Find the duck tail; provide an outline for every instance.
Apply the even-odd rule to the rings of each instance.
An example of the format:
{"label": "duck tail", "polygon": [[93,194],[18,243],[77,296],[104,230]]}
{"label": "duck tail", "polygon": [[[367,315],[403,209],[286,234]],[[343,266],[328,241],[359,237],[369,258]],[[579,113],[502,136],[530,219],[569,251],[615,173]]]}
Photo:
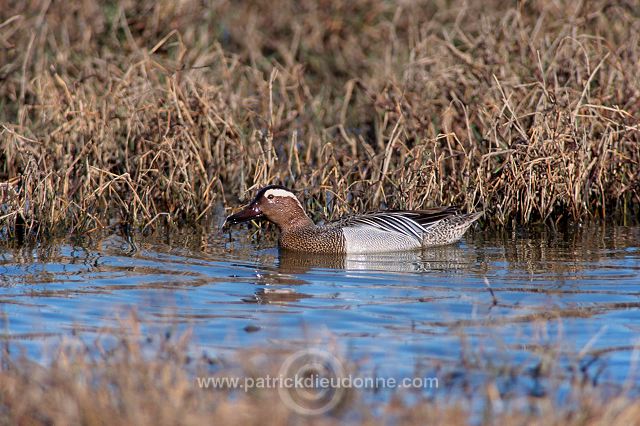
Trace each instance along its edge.
{"label": "duck tail", "polygon": [[428,229],[424,235],[422,243],[423,247],[450,244],[459,240],[474,222],[484,214],[484,210],[479,212],[455,215],[443,220],[442,220],[432,227]]}

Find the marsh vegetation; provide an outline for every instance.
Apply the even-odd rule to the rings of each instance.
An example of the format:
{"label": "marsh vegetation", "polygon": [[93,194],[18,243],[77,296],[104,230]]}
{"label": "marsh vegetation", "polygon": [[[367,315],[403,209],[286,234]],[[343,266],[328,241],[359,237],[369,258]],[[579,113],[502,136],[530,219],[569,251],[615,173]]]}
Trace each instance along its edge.
{"label": "marsh vegetation", "polygon": [[308,209],[318,216],[332,218],[349,211],[455,204],[471,209],[487,211],[486,222],[497,225],[613,218],[624,221],[638,219],[640,83],[637,78],[639,47],[638,9],[633,2],[520,2],[505,8],[503,2],[418,2],[278,0],[274,2],[125,1],[64,3],[35,0],[5,4],[0,12],[0,81],[3,223],[24,225],[41,236],[57,232],[85,233],[107,226],[110,219],[123,220],[139,230],[165,223],[177,226],[205,222],[218,207],[249,196],[248,189],[279,182],[304,192]]}
{"label": "marsh vegetation", "polygon": [[[235,1],[157,0],[69,1],[25,0],[0,5],[0,305],[5,323],[0,374],[0,412],[7,424],[158,424],[217,422],[238,424],[325,423],[438,423],[636,424],[640,418],[637,373],[638,227],[640,211],[640,11],[636,1],[453,1],[309,0]],[[217,230],[221,218],[260,187],[275,182],[299,190],[313,219],[334,219],[346,213],[450,205],[486,212],[479,228],[459,247],[390,260],[324,259],[277,255],[260,228],[223,237]],[[253,376],[276,371],[285,356],[316,337],[298,323],[326,326],[330,342],[355,350],[339,357],[353,373],[388,365],[438,373],[447,387],[437,395],[353,393],[328,416],[302,418],[289,412],[274,392],[201,391],[193,379],[198,374]],[[120,325],[121,308],[134,306],[134,317]],[[387,351],[398,357],[389,364],[380,354]]]}

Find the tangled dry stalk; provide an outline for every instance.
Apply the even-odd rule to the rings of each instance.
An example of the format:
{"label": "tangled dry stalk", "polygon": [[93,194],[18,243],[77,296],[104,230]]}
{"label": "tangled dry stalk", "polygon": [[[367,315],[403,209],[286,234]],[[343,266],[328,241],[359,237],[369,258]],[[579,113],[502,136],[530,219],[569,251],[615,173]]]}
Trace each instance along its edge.
{"label": "tangled dry stalk", "polygon": [[637,220],[640,209],[640,79],[640,12],[633,1],[526,1],[505,7],[501,1],[477,2],[454,1],[386,2],[375,0],[276,0],[268,2],[196,1],[99,1],[65,2],[32,0],[6,3],[0,9],[0,70],[1,216],[5,238],[25,229],[37,237],[60,232],[91,232],[118,218],[141,228],[163,223],[188,224],[204,222],[219,205],[249,196],[249,190],[268,183],[284,183],[304,192],[308,209],[329,219],[350,211],[452,204],[487,211],[486,220],[498,224],[600,219]]}
{"label": "tangled dry stalk", "polygon": [[[252,425],[277,425],[286,424],[335,425],[357,422],[365,425],[408,424],[424,424],[425,420],[434,425],[466,425],[470,423],[481,425],[514,424],[569,425],[573,426],[600,425],[624,426],[637,424],[640,413],[638,398],[621,393],[611,395],[587,381],[572,381],[569,394],[560,397],[555,390],[542,395],[519,396],[499,391],[500,380],[512,373],[495,365],[489,370],[486,381],[456,395],[456,385],[446,385],[445,371],[441,371],[442,389],[450,397],[433,399],[418,393],[405,400],[407,391],[397,390],[384,403],[367,401],[366,391],[354,390],[346,395],[343,403],[330,413],[321,416],[307,417],[295,414],[282,402],[276,389],[250,389],[246,392],[238,389],[198,386],[198,378],[217,377],[276,377],[283,362],[292,351],[261,346],[234,352],[233,359],[204,355],[195,358],[189,348],[190,334],[165,333],[161,336],[143,334],[141,325],[133,316],[118,329],[108,329],[109,340],[96,339],[92,344],[77,338],[67,340],[56,350],[53,363],[46,366],[10,354],[5,343],[0,359],[0,406],[5,424],[164,425],[198,425],[204,423]],[[566,368],[555,364],[557,357],[550,357],[540,380],[547,380]],[[350,373],[360,377],[355,363],[340,359]],[[473,405],[472,401],[482,401],[482,411]],[[481,363],[477,353],[468,357]],[[465,369],[472,371],[474,366],[465,365]],[[551,356],[557,348],[549,347]]]}

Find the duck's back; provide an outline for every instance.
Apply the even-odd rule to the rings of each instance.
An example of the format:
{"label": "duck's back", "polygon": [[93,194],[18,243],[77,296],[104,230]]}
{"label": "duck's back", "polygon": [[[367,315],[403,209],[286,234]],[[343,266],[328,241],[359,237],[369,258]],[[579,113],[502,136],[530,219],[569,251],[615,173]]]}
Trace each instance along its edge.
{"label": "duck's back", "polygon": [[450,244],[459,240],[473,222],[479,218],[482,213],[462,214],[455,207],[438,207],[430,209],[415,211],[387,211],[371,213],[349,217],[342,220],[336,224],[341,227],[344,236],[346,253],[369,253],[392,252],[422,249],[427,247]]}
{"label": "duck's back", "polygon": [[395,252],[420,249],[431,246],[450,244],[458,240],[481,213],[469,214],[459,214],[455,208],[444,207],[421,211],[396,211],[378,212],[348,217],[325,225],[316,225],[284,231],[280,237],[280,246],[285,249],[315,253],[338,253],[355,254]]}

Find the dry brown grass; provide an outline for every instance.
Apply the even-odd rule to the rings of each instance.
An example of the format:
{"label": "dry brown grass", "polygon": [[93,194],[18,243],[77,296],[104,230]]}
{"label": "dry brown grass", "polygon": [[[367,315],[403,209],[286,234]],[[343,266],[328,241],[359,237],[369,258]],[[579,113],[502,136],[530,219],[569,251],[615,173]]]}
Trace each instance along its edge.
{"label": "dry brown grass", "polygon": [[180,224],[204,222],[218,204],[234,204],[256,186],[278,182],[303,190],[308,208],[319,216],[335,217],[349,211],[454,204],[487,211],[486,220],[499,224],[603,218],[637,219],[639,211],[640,115],[640,15],[634,1],[525,1],[505,7],[505,2],[426,1],[418,2],[276,0],[268,2],[196,1],[96,1],[66,2],[34,0],[3,3],[0,11],[0,118],[2,218],[5,237],[26,227],[43,235],[54,232],[87,232],[107,225],[115,217],[139,227],[163,223]]}
{"label": "dry brown grass", "polygon": [[[52,363],[46,366],[8,353],[6,343],[0,366],[0,410],[4,424],[21,425],[64,425],[73,424],[96,425],[188,425],[209,424],[258,425],[305,424],[338,425],[356,421],[365,425],[410,424],[458,425],[474,424],[483,425],[524,424],[586,426],[591,425],[627,426],[640,424],[640,399],[621,392],[607,392],[606,388],[594,387],[587,382],[576,380],[572,385],[571,392],[560,400],[554,391],[542,396],[512,396],[501,394],[494,379],[472,386],[473,400],[482,402],[482,409],[472,405],[464,394],[453,389],[437,389],[435,399],[415,395],[407,400],[400,391],[393,391],[384,402],[371,403],[361,391],[349,391],[342,403],[334,410],[321,416],[307,417],[296,414],[284,405],[276,389],[253,389],[248,392],[229,389],[203,389],[198,386],[196,376],[263,377],[269,374],[274,378],[290,350],[267,347],[239,350],[230,357],[211,358],[207,356],[194,358],[188,333],[182,335],[146,336],[141,333],[139,322],[133,319],[126,322],[121,330],[107,330],[114,337],[88,344],[77,339],[67,340],[56,350]],[[549,377],[563,369],[549,357],[550,364],[543,374]],[[358,370],[353,365],[348,370],[357,376]],[[342,359],[343,365],[350,365],[348,359]]]}

